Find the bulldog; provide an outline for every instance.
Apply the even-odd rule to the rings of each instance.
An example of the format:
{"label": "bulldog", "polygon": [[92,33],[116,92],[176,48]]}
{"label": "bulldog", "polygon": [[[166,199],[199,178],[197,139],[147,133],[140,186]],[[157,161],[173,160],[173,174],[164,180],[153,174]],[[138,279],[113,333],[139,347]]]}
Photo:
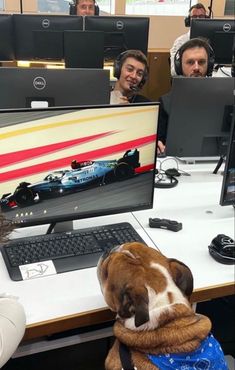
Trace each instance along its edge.
{"label": "bulldog", "polygon": [[210,333],[211,325],[209,318],[195,313],[188,301],[193,290],[193,277],[189,268],[178,260],[168,258],[156,250],[141,243],[132,242],[124,244],[111,250],[100,258],[97,268],[97,273],[103,295],[107,304],[111,310],[117,313],[117,319],[113,328],[116,339],[106,358],[105,365],[105,370],[129,370],[184,369],[205,369],[228,370],[221,347]]}

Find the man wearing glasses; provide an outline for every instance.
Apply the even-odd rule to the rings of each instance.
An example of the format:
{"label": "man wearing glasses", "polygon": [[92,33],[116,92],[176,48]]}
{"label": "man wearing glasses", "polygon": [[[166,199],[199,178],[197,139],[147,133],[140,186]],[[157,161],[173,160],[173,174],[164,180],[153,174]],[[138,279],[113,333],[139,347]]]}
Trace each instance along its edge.
{"label": "man wearing glasses", "polygon": [[[188,32],[180,36],[175,40],[173,45],[171,49],[170,50],[170,60],[171,72],[171,76],[176,76],[176,74],[174,66],[174,58],[177,51],[182,45],[190,39],[190,29]],[[186,27],[190,27],[190,22],[191,18],[206,18],[210,17],[206,14],[206,9],[202,3],[198,3],[190,7],[188,16],[185,19],[185,25]]]}

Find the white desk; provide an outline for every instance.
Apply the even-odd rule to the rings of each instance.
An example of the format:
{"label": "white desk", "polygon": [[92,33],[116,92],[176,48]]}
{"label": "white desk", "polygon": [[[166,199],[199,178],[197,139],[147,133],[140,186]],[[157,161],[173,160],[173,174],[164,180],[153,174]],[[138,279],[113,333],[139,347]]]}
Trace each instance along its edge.
{"label": "white desk", "polygon": [[[154,204],[154,209],[127,214],[109,216],[86,220],[77,221],[75,225],[81,227],[125,221],[131,222],[149,246],[154,246],[148,235],[155,241],[159,249],[167,256],[177,258],[186,263],[193,271],[195,282],[195,291],[193,295],[193,302],[234,293],[234,266],[222,265],[213,260],[208,253],[208,243],[219,233],[225,233],[233,238],[234,232],[234,211],[232,207],[219,207],[219,200],[222,178],[220,173],[216,175],[208,173],[208,165],[179,166],[191,172],[193,176],[189,177],[180,176],[177,187],[170,189],[156,189]],[[1,255],[0,258],[0,271],[1,291],[18,296],[26,311],[27,321],[26,339],[34,338],[82,326],[86,326],[111,320],[114,316],[107,308],[101,293],[96,274],[96,268],[75,271],[26,281],[13,282],[9,277]],[[148,224],[148,217],[169,218],[183,223],[183,229],[176,233],[170,231],[158,229],[149,229]],[[43,231],[41,226],[28,229],[21,229],[16,232],[23,235],[34,234]],[[211,173],[216,164],[210,164]],[[137,220],[144,226],[145,230],[140,225]]]}
{"label": "white desk", "polygon": [[[176,187],[169,189],[155,189],[154,208],[150,210],[137,212],[135,214],[140,223],[144,226],[148,234],[154,241],[161,252],[169,257],[177,258],[189,266],[194,276],[194,293],[192,298],[195,301],[212,298],[225,295],[235,291],[232,287],[234,280],[234,265],[226,265],[218,263],[212,258],[208,252],[208,246],[214,237],[220,234],[226,234],[234,239],[234,210],[232,206],[221,207],[219,203],[222,181],[221,171],[215,175],[212,172],[216,164],[212,164],[180,165],[180,168],[190,172],[192,176],[182,176],[178,178],[179,183]],[[148,226],[148,221],[149,217],[165,218],[182,222],[183,226],[182,230],[178,232],[174,232],[161,229],[153,229]]]}

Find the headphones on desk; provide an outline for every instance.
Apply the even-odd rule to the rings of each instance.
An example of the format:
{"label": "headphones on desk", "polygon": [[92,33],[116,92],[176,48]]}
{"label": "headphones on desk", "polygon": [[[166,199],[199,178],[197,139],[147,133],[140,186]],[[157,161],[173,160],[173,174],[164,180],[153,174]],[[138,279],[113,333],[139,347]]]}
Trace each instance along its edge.
{"label": "headphones on desk", "polygon": [[202,47],[206,50],[208,57],[207,76],[211,76],[213,71],[215,60],[215,56],[214,51],[209,43],[206,39],[201,38],[197,37],[199,38],[194,38],[189,40],[182,45],[177,51],[174,57],[174,62],[175,70],[176,74],[181,76],[183,75],[182,64],[182,56],[184,52],[188,49],[190,49],[196,47]]}
{"label": "headphones on desk", "polygon": [[180,176],[180,174],[177,169],[173,168],[170,168],[164,171],[162,170],[160,171],[156,170],[155,173],[156,174],[155,179],[154,187],[157,188],[172,188],[178,185],[178,181],[176,177]]}
{"label": "headphones on desk", "polygon": [[[73,0],[73,1],[69,3],[69,14],[72,15],[77,15],[77,0]],[[94,15],[97,16],[99,15],[100,10],[98,4],[95,2],[94,1],[95,7],[95,11]]]}
{"label": "headphones on desk", "polygon": [[142,79],[138,85],[138,89],[141,89],[147,81],[149,70],[148,66],[147,59],[144,53],[143,53],[139,50],[127,50],[118,55],[114,63],[114,69],[113,73],[115,78],[119,79],[121,74],[121,71],[123,64],[127,58],[131,57],[137,60],[145,65],[144,73]]}

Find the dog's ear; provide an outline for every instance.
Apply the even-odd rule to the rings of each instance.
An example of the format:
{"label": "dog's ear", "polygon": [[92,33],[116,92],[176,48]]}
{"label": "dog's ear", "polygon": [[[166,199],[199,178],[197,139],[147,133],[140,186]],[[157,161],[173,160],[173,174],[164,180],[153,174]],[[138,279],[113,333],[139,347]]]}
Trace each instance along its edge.
{"label": "dog's ear", "polygon": [[149,321],[148,298],[148,292],[146,288],[138,288],[138,290],[134,289],[130,286],[128,286],[121,291],[119,301],[120,305],[118,313],[121,318],[129,318],[135,315],[135,326],[138,327]]}
{"label": "dog's ear", "polygon": [[192,293],[193,289],[193,276],[191,270],[183,263],[182,262],[175,259],[169,259],[168,261],[169,263],[171,272],[175,283],[184,294],[189,298]]}

